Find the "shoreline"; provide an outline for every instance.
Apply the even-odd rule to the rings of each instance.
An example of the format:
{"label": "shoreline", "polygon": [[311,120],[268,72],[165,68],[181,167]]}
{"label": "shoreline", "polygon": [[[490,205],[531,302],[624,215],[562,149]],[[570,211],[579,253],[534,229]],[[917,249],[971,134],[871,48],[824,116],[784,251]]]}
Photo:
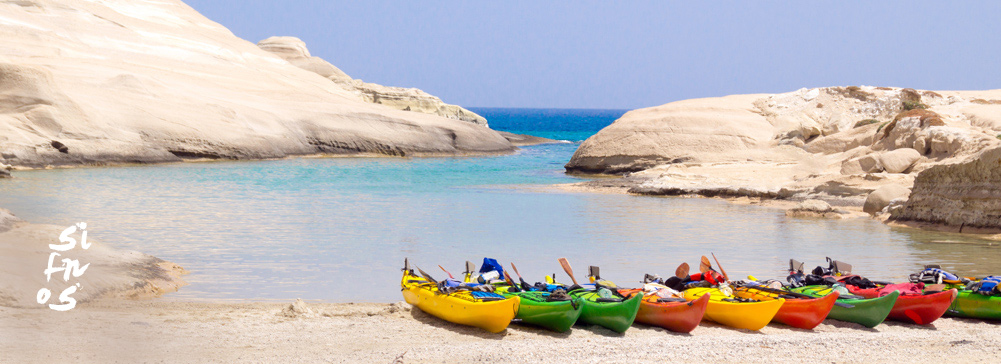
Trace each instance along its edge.
{"label": "shoreline", "polygon": [[[511,142],[514,147],[510,150],[491,152],[468,152],[446,153],[416,152],[405,155],[397,155],[367,152],[355,153],[327,153],[293,154],[281,157],[269,158],[230,159],[224,158],[184,158],[174,161],[132,162],[116,162],[112,161],[96,163],[88,163],[57,165],[48,165],[40,167],[32,167],[20,165],[10,165],[10,172],[19,172],[65,169],[88,168],[110,168],[170,165],[188,163],[210,163],[275,161],[301,159],[326,159],[355,158],[376,159],[383,158],[396,159],[429,158],[467,158],[490,157],[509,155],[516,153],[523,147],[548,144],[563,144],[569,142],[527,135],[496,131],[504,136],[509,135],[519,137],[518,142]],[[9,177],[16,177],[13,173]]]}
{"label": "shoreline", "polygon": [[[289,303],[197,303],[153,301],[111,301],[103,300],[63,313],[42,309],[15,309],[0,307],[0,350],[11,355],[4,358],[16,362],[73,360],[79,362],[137,361],[200,362],[473,362],[487,361],[506,362],[540,361],[544,362],[647,361],[657,358],[688,362],[727,362],[740,361],[787,362],[789,357],[848,363],[879,362],[919,362],[934,361],[993,362],[993,349],[1001,343],[1000,323],[966,319],[942,318],[927,326],[887,322],[870,330],[859,325],[829,320],[809,332],[774,323],[755,333],[704,322],[690,334],[679,334],[638,323],[621,335],[597,326],[577,326],[563,334],[515,323],[498,335],[440,320],[401,302],[391,304],[353,303],[298,303],[298,310],[289,310]],[[53,337],[67,337],[73,340],[44,340]],[[870,356],[878,350],[880,358]]]}
{"label": "shoreline", "polygon": [[847,213],[834,218],[821,216],[792,215],[794,210],[802,201],[750,196],[708,196],[696,194],[661,195],[635,193],[628,191],[649,179],[625,176],[603,175],[571,174],[580,177],[594,177],[595,179],[587,181],[552,185],[552,189],[566,192],[579,193],[615,194],[649,197],[701,198],[722,201],[738,205],[753,206],[785,211],[787,215],[798,218],[842,220],[864,218],[876,220],[892,228],[914,229],[921,231],[940,232],[956,234],[964,237],[990,241],[1001,241],[1001,230],[991,229],[981,229],[969,227],[960,232],[957,227],[947,225],[905,221],[893,221],[887,220],[888,216],[872,216],[862,211],[862,206],[835,206]]}

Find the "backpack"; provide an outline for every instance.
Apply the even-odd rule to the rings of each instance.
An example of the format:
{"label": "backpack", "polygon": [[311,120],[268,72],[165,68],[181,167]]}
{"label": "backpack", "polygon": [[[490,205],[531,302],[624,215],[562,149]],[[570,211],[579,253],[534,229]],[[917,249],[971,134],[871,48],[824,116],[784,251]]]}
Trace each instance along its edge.
{"label": "backpack", "polygon": [[870,280],[866,278],[862,277],[858,275],[851,275],[846,277],[840,278],[842,279],[838,280],[846,285],[852,285],[862,289],[877,288],[879,287]]}

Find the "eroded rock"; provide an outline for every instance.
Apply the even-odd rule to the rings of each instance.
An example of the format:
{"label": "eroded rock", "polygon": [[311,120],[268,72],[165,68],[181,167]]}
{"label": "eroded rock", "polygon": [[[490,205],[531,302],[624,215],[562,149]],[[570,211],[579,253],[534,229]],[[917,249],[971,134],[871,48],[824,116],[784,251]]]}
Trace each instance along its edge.
{"label": "eroded rock", "polygon": [[921,153],[914,149],[910,148],[904,148],[882,153],[878,156],[878,161],[883,170],[889,173],[904,173],[916,164],[922,157]]}
{"label": "eroded rock", "polygon": [[1001,228],[1001,148],[996,148],[970,158],[961,163],[934,166],[921,172],[915,180],[910,198],[898,209],[891,213],[891,219],[899,221],[914,221],[958,227],[973,227],[991,229]]}
{"label": "eroded rock", "polygon": [[799,203],[793,208],[786,211],[786,216],[797,217],[810,217],[833,218],[840,218],[847,213],[846,212],[838,209],[836,209],[826,202],[821,200],[806,200]]}
{"label": "eroded rock", "polygon": [[298,38],[285,36],[279,37],[275,36],[262,40],[257,44],[261,49],[274,53],[298,67],[318,74],[329,79],[366,102],[385,105],[400,110],[419,112],[460,120],[486,126],[488,121],[480,116],[459,106],[447,104],[438,98],[423,91],[415,88],[389,87],[353,79],[338,68],[321,58],[311,56],[304,42]]}
{"label": "eroded rock", "polygon": [[893,184],[889,184],[878,188],[868,195],[863,206],[863,212],[874,214],[878,213],[888,206],[891,200],[906,198],[910,195],[911,190],[902,186]]}

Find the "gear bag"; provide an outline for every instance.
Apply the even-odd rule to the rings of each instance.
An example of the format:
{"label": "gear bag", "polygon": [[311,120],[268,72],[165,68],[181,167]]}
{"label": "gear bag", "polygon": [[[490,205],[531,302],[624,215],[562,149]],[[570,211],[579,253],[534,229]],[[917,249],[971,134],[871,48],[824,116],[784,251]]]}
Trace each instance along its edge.
{"label": "gear bag", "polygon": [[956,284],[962,282],[961,278],[951,273],[935,267],[926,267],[925,269],[918,273],[910,275],[910,282],[914,283],[937,284],[942,284],[947,283]]}

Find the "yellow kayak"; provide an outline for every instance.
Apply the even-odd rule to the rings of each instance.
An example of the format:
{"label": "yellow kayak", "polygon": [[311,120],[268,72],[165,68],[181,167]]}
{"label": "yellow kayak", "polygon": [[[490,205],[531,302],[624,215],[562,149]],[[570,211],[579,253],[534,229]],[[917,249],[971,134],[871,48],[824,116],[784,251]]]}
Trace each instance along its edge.
{"label": "yellow kayak", "polygon": [[415,275],[409,270],[405,270],[401,283],[403,296],[406,302],[429,314],[453,323],[478,327],[494,333],[498,333],[505,330],[517,313],[520,305],[520,297],[506,298],[496,293],[462,290],[451,293],[444,293],[440,292],[437,285]]}
{"label": "yellow kayak", "polygon": [[684,291],[686,299],[693,300],[709,293],[710,299],[704,317],[710,320],[731,327],[752,330],[759,330],[767,325],[786,301],[781,298],[769,301],[753,302],[729,302],[733,297],[726,297],[718,288],[692,288]]}

